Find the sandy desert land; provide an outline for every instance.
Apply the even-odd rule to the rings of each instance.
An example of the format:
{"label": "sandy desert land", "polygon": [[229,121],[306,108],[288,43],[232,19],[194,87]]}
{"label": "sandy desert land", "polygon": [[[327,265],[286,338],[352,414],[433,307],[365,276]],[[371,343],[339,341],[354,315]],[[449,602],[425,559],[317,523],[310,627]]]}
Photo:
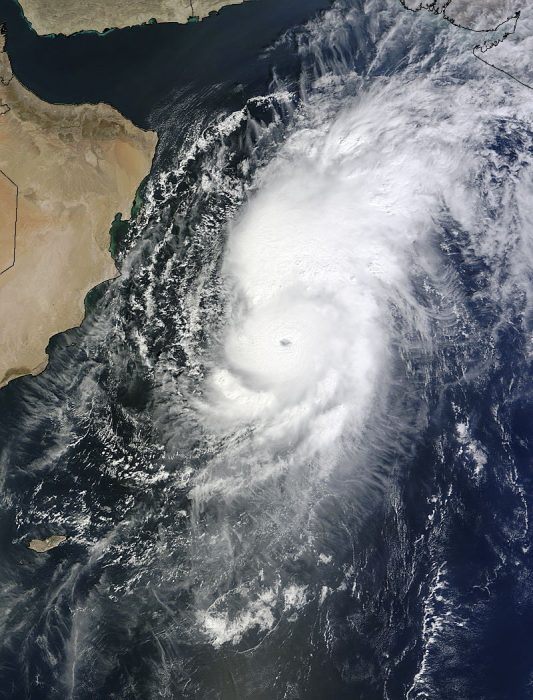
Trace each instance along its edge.
{"label": "sandy desert land", "polygon": [[[71,106],[49,104],[37,98],[13,77],[3,34],[0,38],[0,171],[0,200],[2,213],[0,217],[0,388],[15,377],[41,372],[48,362],[46,348],[52,335],[80,324],[84,316],[84,299],[90,288],[118,274],[109,250],[111,224],[117,212],[128,218],[137,188],[150,170],[157,142],[156,134],[136,127],[111,107],[104,104]],[[15,262],[13,265],[13,219],[16,204],[17,208]]]}
{"label": "sandy desert land", "polygon": [[115,0],[111,2],[103,0],[33,0],[19,0],[27,19],[38,34],[70,34],[86,30],[102,31],[109,28],[119,28],[146,23],[152,20],[162,23],[168,22],[185,23],[192,17],[202,19],[226,5],[239,4],[244,0],[167,0]]}

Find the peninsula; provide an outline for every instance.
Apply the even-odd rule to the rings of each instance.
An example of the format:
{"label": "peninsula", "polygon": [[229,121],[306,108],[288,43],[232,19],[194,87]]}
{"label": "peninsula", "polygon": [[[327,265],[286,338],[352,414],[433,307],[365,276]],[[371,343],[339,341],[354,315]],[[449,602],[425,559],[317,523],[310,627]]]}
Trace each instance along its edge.
{"label": "peninsula", "polygon": [[103,281],[116,276],[116,269],[109,249],[111,224],[117,212],[128,218],[137,189],[150,170],[157,142],[157,134],[137,128],[109,105],[55,105],[44,102],[23,86],[12,73],[6,49],[3,29],[0,38],[0,227],[0,387],[19,376],[40,373],[49,361],[45,350],[51,336],[81,323],[84,316],[84,299],[89,290]]}
{"label": "peninsula", "polygon": [[441,15],[452,24],[476,32],[492,32],[498,29],[508,21],[516,18],[517,13],[520,9],[520,0],[400,0],[401,4],[407,9],[414,11],[427,10],[437,15]]}
{"label": "peninsula", "polygon": [[101,32],[109,28],[119,28],[146,23],[154,20],[160,23],[174,22],[185,23],[192,19],[199,20],[227,5],[240,4],[243,0],[115,0],[61,0],[19,0],[27,20],[31,23],[33,29],[39,34],[71,34],[81,31],[91,30]]}

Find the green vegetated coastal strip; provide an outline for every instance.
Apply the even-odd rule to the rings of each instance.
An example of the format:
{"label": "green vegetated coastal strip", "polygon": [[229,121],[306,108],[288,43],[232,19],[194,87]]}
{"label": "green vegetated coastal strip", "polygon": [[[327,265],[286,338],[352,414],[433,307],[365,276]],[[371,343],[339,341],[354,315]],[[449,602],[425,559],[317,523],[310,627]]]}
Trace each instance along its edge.
{"label": "green vegetated coastal strip", "polygon": [[[110,235],[109,251],[118,268],[119,264],[119,257],[123,249],[132,222],[137,216],[141,210],[144,203],[146,189],[149,179],[149,175],[143,179],[136,192],[135,196],[128,219],[123,219],[120,211],[116,214],[111,224],[109,235]],[[85,311],[87,315],[93,311],[102,297],[110,280],[106,280],[89,291],[85,298]]]}

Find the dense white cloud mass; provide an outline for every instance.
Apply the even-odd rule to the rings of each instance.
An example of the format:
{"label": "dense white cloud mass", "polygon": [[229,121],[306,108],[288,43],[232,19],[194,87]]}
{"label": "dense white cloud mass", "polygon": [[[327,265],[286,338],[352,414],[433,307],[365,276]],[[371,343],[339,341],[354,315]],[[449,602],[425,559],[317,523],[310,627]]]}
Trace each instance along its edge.
{"label": "dense white cloud mass", "polygon": [[[393,435],[409,432],[411,413],[396,414],[389,398],[400,382],[399,366],[415,357],[432,356],[434,339],[455,324],[460,295],[443,255],[440,238],[444,225],[459,232],[469,231],[469,250],[497,260],[508,243],[508,226],[516,204],[515,181],[511,182],[494,222],[485,215],[490,134],[498,120],[514,119],[513,86],[493,79],[468,51],[468,34],[451,27],[435,44],[437,60],[432,70],[421,72],[415,44],[404,71],[366,81],[348,70],[341,81],[324,69],[311,86],[286,139],[270,162],[257,173],[250,199],[229,227],[221,274],[225,296],[219,332],[213,335],[200,397],[191,400],[209,448],[207,463],[195,477],[191,491],[202,592],[198,601],[200,622],[214,643],[238,642],[246,631],[272,629],[284,586],[296,584],[282,574],[284,558],[295,557],[290,540],[298,540],[299,556],[308,550],[320,554],[312,524],[315,505],[324,493],[338,494],[337,471],[364,488],[371,460],[363,446],[392,446]],[[402,32],[423,31],[423,19],[408,13],[377,42],[374,70],[402,45]],[[317,43],[355,17],[355,10],[344,17],[335,10],[313,29]],[[234,586],[220,595],[222,562],[229,563]],[[415,290],[422,279],[423,288],[439,302],[429,303]],[[413,374],[404,391],[424,392]],[[379,16],[379,3],[368,3],[368,12]],[[340,86],[356,80],[357,94]],[[211,569],[217,568],[211,595],[205,581],[214,578]],[[265,583],[266,568],[277,574]],[[524,216],[532,206],[522,201]],[[244,508],[250,521],[239,517]],[[247,574],[238,573],[245,562]]]}
{"label": "dense white cloud mass", "polygon": [[[33,613],[44,611],[43,645],[71,695],[89,676],[96,686],[116,666],[138,675],[141,696],[220,697],[220,678],[240,672],[244,697],[292,697],[310,667],[320,674],[324,660],[351,672],[354,650],[365,649],[373,660],[359,666],[360,677],[375,689],[395,674],[413,697],[439,697],[439,673],[446,673],[457,630],[466,628],[449,579],[448,551],[440,545],[459,510],[468,530],[471,500],[456,499],[457,478],[477,486],[494,477],[494,444],[510,440],[494,397],[504,404],[515,381],[498,346],[503,327],[518,346],[531,293],[533,205],[533,91],[475,57],[503,59],[527,77],[531,37],[530,4],[524,5],[516,34],[474,32],[452,25],[438,10],[457,8],[479,23],[465,3],[409,3],[412,13],[395,0],[343,0],[304,28],[279,39],[279,46],[298,64],[235,112],[206,113],[160,162],[122,258],[121,274],[104,294],[101,311],[87,318],[76,356],[64,349],[65,367],[41,376],[26,393],[27,411],[0,463],[7,475],[13,462],[37,478],[30,505],[21,504],[16,516],[22,539],[36,523],[54,522],[86,556],[56,569],[49,596],[33,593]],[[495,572],[500,570],[502,550],[515,562],[529,535],[526,515],[514,531],[502,520],[500,540],[494,539]],[[4,606],[30,621],[26,588],[3,584]],[[503,477],[517,521],[525,501],[511,460]],[[46,436],[47,448],[18,461],[20,435]],[[148,684],[135,655],[150,639]],[[4,620],[0,629],[16,654],[20,640]],[[407,513],[399,484],[413,486]],[[477,589],[484,598],[490,575],[478,576]],[[124,647],[132,651],[132,666],[120,666]],[[252,648],[268,648],[263,657],[240,654]],[[507,4],[490,3],[491,19]],[[270,665],[258,681],[259,658]],[[309,643],[300,658],[280,663]],[[69,627],[55,611],[69,609]],[[166,124],[166,149],[176,133]],[[317,647],[306,638],[320,627]],[[65,649],[65,661],[55,662],[56,648]],[[416,468],[417,484],[402,478]],[[484,422],[493,421],[492,446]],[[281,678],[279,688],[269,696],[274,678]],[[460,543],[459,569],[467,557]]]}
{"label": "dense white cloud mass", "polygon": [[[459,125],[453,116],[444,134],[438,122],[414,130],[412,120],[415,114],[402,86],[391,83],[359,97],[343,108],[332,124],[321,123],[310,129],[307,114],[272,163],[261,174],[258,190],[230,230],[223,271],[229,294],[224,335],[208,377],[201,410],[208,425],[224,431],[253,426],[253,432],[236,450],[245,452],[247,462],[262,455],[272,459],[282,450],[298,448],[301,461],[336,453],[343,430],[360,428],[376,391],[386,391],[392,327],[389,302],[394,301],[423,335],[425,322],[411,296],[409,271],[417,242],[423,245],[432,232],[432,221],[441,212],[444,178],[452,189],[465,168],[446,141]],[[433,109],[430,84],[415,86],[416,96],[427,102],[416,111]],[[264,465],[255,477],[265,478]],[[230,490],[230,475],[224,485]]]}
{"label": "dense white cloud mass", "polygon": [[496,27],[528,4],[522,0],[401,0],[402,4],[408,9],[415,11],[424,9],[437,14],[442,14],[461,26],[477,31],[481,31]]}
{"label": "dense white cloud mass", "polygon": [[533,68],[531,60],[531,53],[533,49],[533,2],[517,2],[515,9],[520,11],[520,17],[513,32],[502,41],[490,43],[475,53],[488,62],[497,69],[505,71],[511,76],[520,81],[533,90]]}

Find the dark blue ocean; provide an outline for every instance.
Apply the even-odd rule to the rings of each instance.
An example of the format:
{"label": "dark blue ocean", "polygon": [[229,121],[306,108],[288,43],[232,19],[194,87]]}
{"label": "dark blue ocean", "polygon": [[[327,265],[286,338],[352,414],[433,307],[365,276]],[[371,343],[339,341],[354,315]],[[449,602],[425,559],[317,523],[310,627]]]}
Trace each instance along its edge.
{"label": "dark blue ocean", "polygon": [[[533,563],[529,525],[532,502],[531,310],[533,203],[533,91],[474,58],[480,38],[427,11],[409,12],[396,0],[293,1],[261,0],[231,7],[194,26],[152,25],[100,34],[37,38],[12,0],[0,1],[14,73],[33,92],[50,102],[108,102],[138,125],[158,131],[160,142],[139,213],[122,228],[115,259],[122,275],[91,292],[83,325],[50,339],[48,368],[40,376],[21,378],[0,390],[0,697],[12,700],[194,698],[200,700],[526,700],[533,696]],[[64,533],[67,542],[44,555],[28,550],[29,539]]]}

